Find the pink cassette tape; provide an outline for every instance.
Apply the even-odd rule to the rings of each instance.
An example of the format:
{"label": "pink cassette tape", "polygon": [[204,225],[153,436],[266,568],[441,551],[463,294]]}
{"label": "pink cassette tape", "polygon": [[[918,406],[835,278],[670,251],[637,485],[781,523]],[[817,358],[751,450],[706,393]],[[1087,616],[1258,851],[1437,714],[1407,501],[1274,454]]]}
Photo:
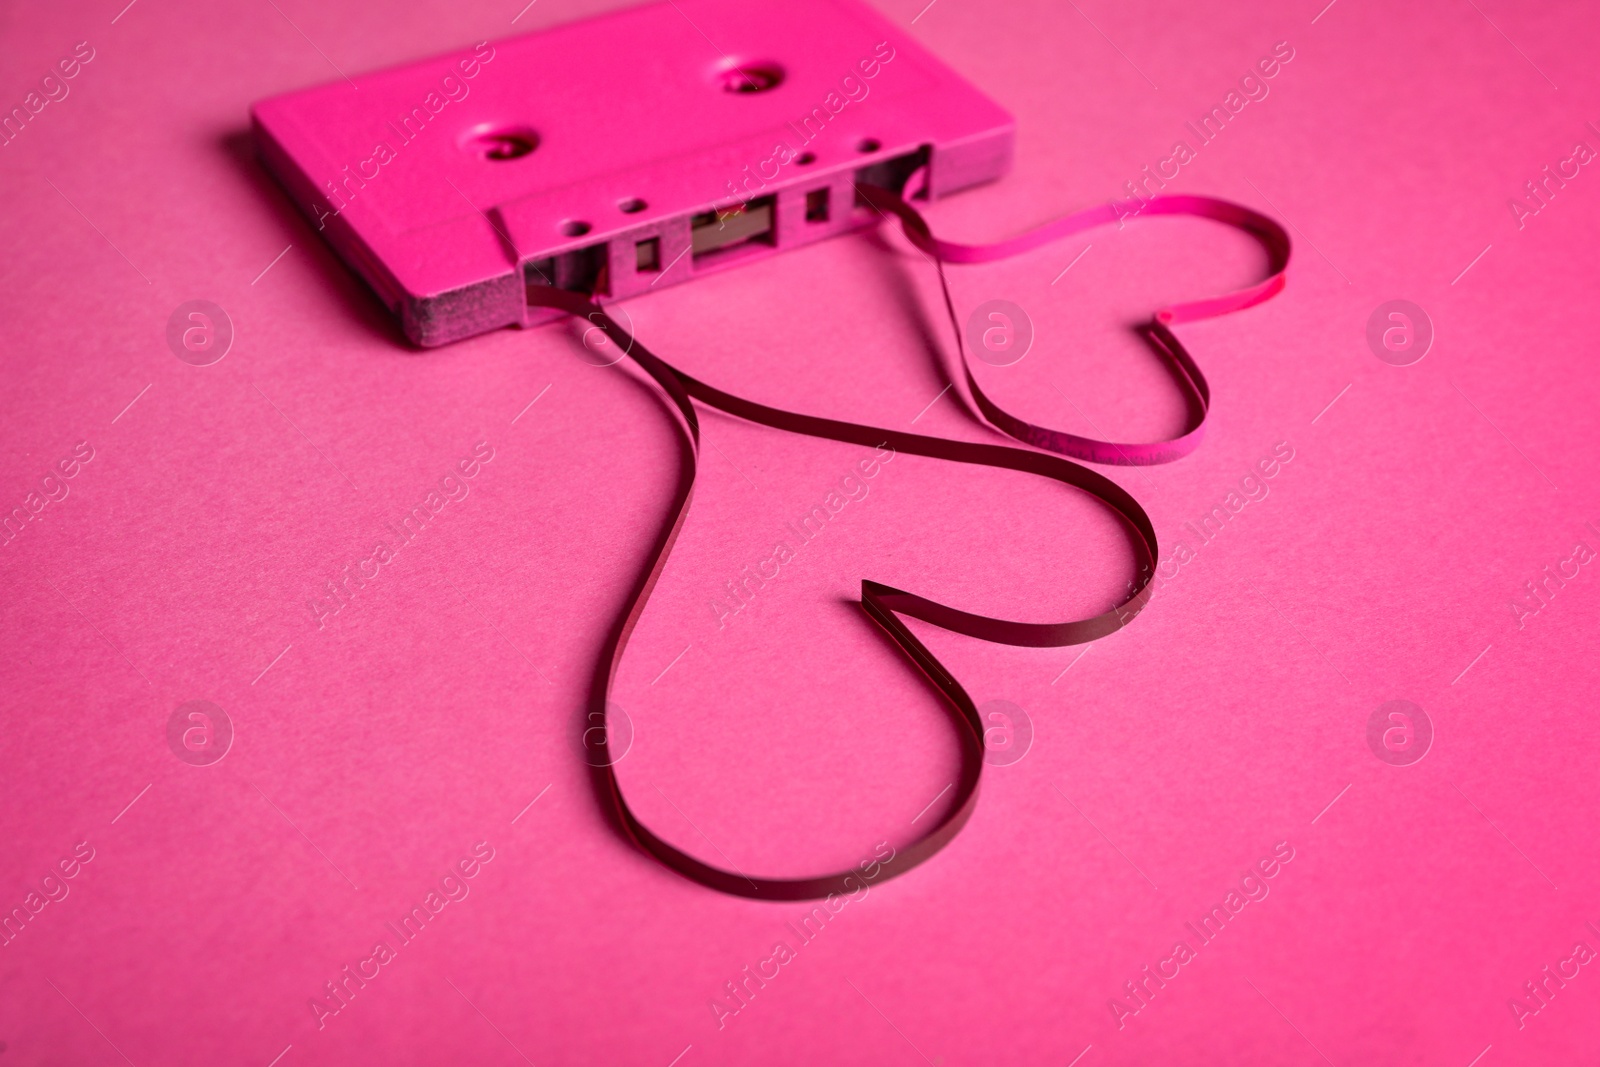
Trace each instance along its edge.
{"label": "pink cassette tape", "polygon": [[855,191],[858,178],[896,189],[913,170],[926,166],[925,195],[936,197],[995,178],[1009,170],[1015,141],[1012,117],[893,25],[856,0],[794,0],[756,5],[730,0],[682,0],[634,9],[264,100],[252,108],[261,155],[291,196],[398,317],[412,342],[431,347],[502,326],[546,321],[553,312],[527,304],[526,285],[545,285],[621,298],[868,225],[879,216]]}

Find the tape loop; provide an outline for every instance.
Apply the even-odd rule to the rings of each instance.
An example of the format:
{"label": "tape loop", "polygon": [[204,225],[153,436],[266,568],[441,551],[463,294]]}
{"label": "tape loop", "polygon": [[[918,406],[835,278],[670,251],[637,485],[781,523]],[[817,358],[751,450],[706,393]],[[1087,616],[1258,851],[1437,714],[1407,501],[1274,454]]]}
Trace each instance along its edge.
{"label": "tape loop", "polygon": [[[859,185],[858,194],[882,214],[897,217],[908,240],[934,261],[969,392],[984,418],[999,431],[1035,447],[1105,465],[1152,465],[1174,461],[1192,452],[1202,442],[1211,394],[1203,373],[1169,328],[1173,324],[1196,321],[1247,308],[1270,298],[1283,288],[1291,247],[1287,232],[1273,219],[1232,202],[1201,196],[1159,196],[1128,209],[1114,202],[1076,212],[1018,236],[988,245],[968,245],[935,238],[924,219],[900,192],[869,185]],[[1191,407],[1190,427],[1177,438],[1150,443],[1114,443],[1032,424],[1005,411],[980,388],[972,369],[944,270],[944,263],[982,263],[1018,255],[1076,233],[1114,223],[1121,225],[1130,217],[1143,214],[1192,216],[1211,219],[1246,231],[1262,245],[1268,256],[1268,278],[1254,285],[1216,297],[1160,308],[1139,331],[1168,365]]]}
{"label": "tape loop", "polygon": [[[1061,455],[1105,463],[1154,463],[1174,460],[1197,446],[1210,393],[1204,377],[1168,326],[1250,307],[1280,291],[1289,254],[1288,236],[1276,222],[1238,205],[1202,197],[1164,197],[1145,203],[1145,213],[1201,215],[1246,229],[1267,247],[1273,272],[1263,283],[1223,296],[1161,309],[1144,330],[1201,403],[1200,422],[1183,436],[1163,443],[1118,445],[1035,426],[1008,414],[980,391],[961,350],[968,383],[984,417],[1000,431],[1044,451],[951,440],[794,413],[739,398],[686,375],[647,349],[588,295],[545,286],[528,286],[527,303],[581,317],[602,330],[661,387],[682,419],[681,457],[668,523],[659,532],[597,663],[586,723],[605,725],[608,699],[629,640],[688,515],[699,463],[700,433],[694,402],[758,424],[803,435],[956,462],[1010,469],[1049,478],[1088,494],[1118,515],[1130,535],[1138,570],[1123,601],[1096,616],[1056,623],[1026,623],[972,614],[871,580],[862,580],[862,607],[946,699],[946,710],[962,746],[961,771],[947,810],[923,836],[897,851],[893,869],[881,865],[873,878],[856,869],[804,878],[767,878],[712,866],[671,844],[646,826],[627,803],[610,757],[591,768],[595,788],[614,823],[643,850],[684,877],[729,894],[765,900],[799,900],[858,892],[867,882],[901,875],[933,856],[958,833],[974,810],[983,762],[983,726],[969,693],[903,622],[910,617],[983,641],[1029,647],[1055,647],[1097,640],[1130,623],[1148,602],[1159,549],[1153,525],[1138,501],[1114,481]],[[1120,221],[1115,204],[1079,212],[1024,235],[986,246],[963,245],[936,239],[919,213],[897,192],[861,185],[862,194],[879,210],[899,218],[909,239],[936,260],[953,328],[957,323],[943,271],[944,262],[977,263],[1014,255],[1085,228]],[[604,735],[593,747],[608,758]]]}

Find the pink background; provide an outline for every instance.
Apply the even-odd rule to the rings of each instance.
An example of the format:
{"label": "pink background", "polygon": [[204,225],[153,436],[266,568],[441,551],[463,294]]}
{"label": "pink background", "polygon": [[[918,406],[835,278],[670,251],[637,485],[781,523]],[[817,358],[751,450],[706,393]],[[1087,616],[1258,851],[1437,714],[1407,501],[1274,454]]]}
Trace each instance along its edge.
{"label": "pink background", "polygon": [[[5,714],[0,759],[0,910],[9,913],[83,840],[95,856],[0,954],[0,1064],[668,1063],[1451,1064],[1562,1064],[1600,1055],[1600,972],[1588,965],[1521,1028],[1507,1001],[1582,941],[1599,950],[1600,864],[1594,845],[1598,578],[1587,565],[1520,627],[1509,602],[1597,525],[1592,300],[1600,182],[1588,166],[1520,229],[1506,202],[1581,140],[1599,149],[1594,15],[1579,3],[1237,4],[880,3],[884,11],[1017,115],[1015,174],[931,207],[932,224],[952,240],[990,240],[1117,194],[1281,40],[1296,56],[1172,187],[1233,198],[1290,222],[1298,245],[1286,293],[1258,309],[1181,330],[1215,390],[1210,436],[1196,456],[1160,469],[1110,472],[1147,506],[1166,548],[1280,441],[1295,457],[1129,628],[1084,650],[1004,648],[917,628],[976,697],[1025,707],[1037,737],[1021,763],[987,769],[978,813],[945,853],[845,908],[720,1030],[710,1003],[807,909],[723,897],[674,876],[625,845],[601,820],[576,745],[592,662],[671,484],[671,423],[633,377],[583,362],[570,329],[507,330],[418,354],[253,161],[245,108],[260,96],[598,12],[600,4],[475,4],[225,3],[11,5],[1,17],[6,111],[82,39],[96,56],[0,155],[1,504],[20,507],[46,470],[87,440],[95,456],[1,553]],[[693,513],[630,650],[616,694],[638,729],[621,778],[643,817],[683,846],[773,875],[834,869],[917,833],[912,821],[950,780],[957,752],[932,693],[850,603],[865,576],[989,614],[1043,621],[1099,610],[1125,580],[1125,544],[1099,508],[1027,477],[901,456],[723,630],[706,603],[863,454],[707,415],[707,458]],[[933,277],[897,235],[836,240],[627,303],[641,338],[689,372],[747,397],[810,413],[991,441],[942,389],[950,345]],[[952,276],[958,308],[1004,298],[1026,307],[1039,335],[1027,359],[981,378],[1018,415],[1094,437],[1165,437],[1181,422],[1181,401],[1124,327],[1156,306],[1245,283],[1260,267],[1250,242],[1209,222],[1146,221]],[[459,501],[320,631],[305,605],[482,440],[495,454]],[[495,851],[469,888],[320,1030],[309,1003],[482,840]],[[1108,1005],[1281,840],[1294,861],[1122,1029]],[[238,334],[225,360],[199,369],[174,359],[163,336],[172,309],[199,297],[224,306]],[[1392,368],[1366,347],[1368,314],[1395,297],[1421,304],[1438,334],[1426,359]],[[189,767],[167,748],[167,717],[196,698],[223,706],[238,734],[220,764]],[[1392,698],[1423,706],[1437,737],[1421,763],[1390,767],[1367,747],[1368,717]]]}

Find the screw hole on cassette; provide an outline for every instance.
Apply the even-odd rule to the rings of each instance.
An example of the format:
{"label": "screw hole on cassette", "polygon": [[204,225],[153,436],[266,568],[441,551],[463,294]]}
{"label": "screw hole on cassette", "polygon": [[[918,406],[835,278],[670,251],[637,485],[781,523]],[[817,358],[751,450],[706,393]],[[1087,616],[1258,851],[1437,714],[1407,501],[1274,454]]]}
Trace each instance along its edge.
{"label": "screw hole on cassette", "polygon": [[857,144],[856,148],[859,153],[868,154],[879,151],[882,147],[882,143],[878,140],[874,138],[869,137],[861,139]]}
{"label": "screw hole on cassette", "polygon": [[539,135],[534,131],[525,127],[479,129],[471,132],[460,142],[463,149],[489,162],[503,162],[523,158],[532,153],[539,146]]}
{"label": "screw hole on cassette", "polygon": [[771,60],[746,63],[738,63],[720,71],[717,77],[718,84],[724,92],[739,94],[750,94],[767,92],[779,86],[785,80],[785,72],[781,66]]}
{"label": "screw hole on cassette", "polygon": [[583,220],[568,219],[560,223],[558,227],[561,234],[568,237],[576,237],[585,235],[593,229],[592,224]]}
{"label": "screw hole on cassette", "polygon": [[810,165],[816,162],[816,155],[809,151],[801,153],[794,161],[798,164],[804,166]]}
{"label": "screw hole on cassette", "polygon": [[628,197],[619,201],[617,205],[620,211],[627,214],[635,214],[644,211],[648,205],[646,201],[637,197]]}

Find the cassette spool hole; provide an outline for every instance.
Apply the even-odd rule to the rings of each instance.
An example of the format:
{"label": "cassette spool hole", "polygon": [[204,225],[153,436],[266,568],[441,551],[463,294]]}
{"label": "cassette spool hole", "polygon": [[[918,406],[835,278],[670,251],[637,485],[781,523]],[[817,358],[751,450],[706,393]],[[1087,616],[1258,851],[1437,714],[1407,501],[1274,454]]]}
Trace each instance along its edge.
{"label": "cassette spool hole", "polygon": [[504,162],[522,158],[532,153],[539,145],[538,133],[526,128],[492,128],[475,130],[460,142],[463,149],[488,162]]}
{"label": "cassette spool hole", "polygon": [[781,66],[771,60],[747,63],[738,63],[721,71],[717,79],[723,92],[746,94],[767,92],[779,86],[785,78],[785,72]]}

